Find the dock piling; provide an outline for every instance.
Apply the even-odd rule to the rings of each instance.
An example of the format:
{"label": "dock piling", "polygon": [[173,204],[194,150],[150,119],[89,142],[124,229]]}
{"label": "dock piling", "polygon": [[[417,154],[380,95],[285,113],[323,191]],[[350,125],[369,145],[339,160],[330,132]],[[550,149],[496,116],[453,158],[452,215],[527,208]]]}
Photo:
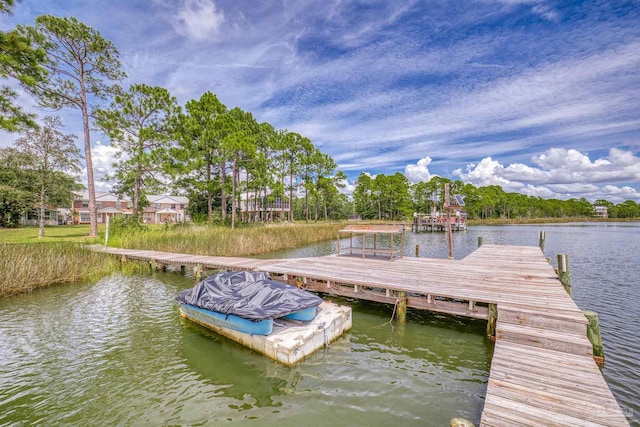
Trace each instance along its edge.
{"label": "dock piling", "polygon": [[484,237],[480,236],[478,238],[478,247],[481,247],[483,243],[483,238]]}
{"label": "dock piling", "polygon": [[564,288],[569,295],[572,296],[571,280],[569,271],[569,267],[568,256],[565,254],[557,254],[558,268],[558,277]]}
{"label": "dock piling", "polygon": [[488,313],[487,334],[488,338],[495,342],[497,318],[498,313],[496,304],[488,304]]}
{"label": "dock piling", "polygon": [[193,273],[194,279],[196,282],[201,280],[203,270],[201,264],[197,264],[193,269]]}
{"label": "dock piling", "polygon": [[407,299],[407,294],[403,291],[399,291],[397,294],[397,298],[396,317],[399,324],[406,324]]}
{"label": "dock piling", "polygon": [[602,339],[599,326],[599,321],[597,313],[592,311],[586,310],[583,313],[589,322],[587,326],[587,336],[589,340],[593,346],[593,357],[596,362],[601,369],[604,365],[604,351]]}
{"label": "dock piling", "polygon": [[545,246],[546,232],[544,231],[539,231],[539,246],[542,252],[544,253]]}

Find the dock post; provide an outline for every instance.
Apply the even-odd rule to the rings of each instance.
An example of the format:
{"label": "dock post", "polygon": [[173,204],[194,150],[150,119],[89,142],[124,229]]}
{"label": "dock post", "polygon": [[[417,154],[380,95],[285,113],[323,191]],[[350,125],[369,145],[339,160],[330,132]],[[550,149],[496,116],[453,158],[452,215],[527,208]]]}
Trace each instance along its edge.
{"label": "dock post", "polygon": [[194,279],[196,282],[199,281],[202,275],[202,267],[200,263],[193,268],[193,273]]}
{"label": "dock post", "polygon": [[396,316],[398,323],[402,324],[406,324],[406,315],[407,307],[406,292],[400,290],[397,294],[397,298]]}
{"label": "dock post", "polygon": [[497,317],[497,305],[490,303],[488,306],[488,314],[487,335],[491,341],[495,342],[496,329]]}
{"label": "dock post", "polygon": [[544,253],[545,246],[546,232],[544,231],[539,231],[539,246],[542,252]]}
{"label": "dock post", "polygon": [[599,326],[598,314],[592,311],[585,310],[583,313],[589,322],[587,326],[587,336],[592,344],[593,348],[593,357],[596,362],[601,369],[604,365],[604,351],[602,339]]}
{"label": "dock post", "polygon": [[415,249],[415,256],[418,257],[419,257],[419,244],[416,244]]}
{"label": "dock post", "polygon": [[483,243],[483,238],[484,237],[480,236],[478,238],[478,247],[481,247]]}
{"label": "dock post", "polygon": [[557,254],[558,268],[558,277],[569,296],[572,296],[571,280],[570,278],[568,256],[565,254]]}

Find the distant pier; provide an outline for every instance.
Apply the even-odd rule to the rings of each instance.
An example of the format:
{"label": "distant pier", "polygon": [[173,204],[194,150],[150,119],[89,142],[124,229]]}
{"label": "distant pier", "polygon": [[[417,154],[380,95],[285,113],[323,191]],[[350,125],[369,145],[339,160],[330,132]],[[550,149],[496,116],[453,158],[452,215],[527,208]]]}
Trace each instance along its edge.
{"label": "distant pier", "polygon": [[447,222],[451,222],[451,231],[465,231],[467,228],[467,221],[466,214],[460,211],[458,211],[456,215],[451,216],[447,219],[447,215],[442,213],[422,214],[419,213],[415,214],[413,223],[411,225],[411,231],[416,233],[427,232],[443,232],[447,230]]}

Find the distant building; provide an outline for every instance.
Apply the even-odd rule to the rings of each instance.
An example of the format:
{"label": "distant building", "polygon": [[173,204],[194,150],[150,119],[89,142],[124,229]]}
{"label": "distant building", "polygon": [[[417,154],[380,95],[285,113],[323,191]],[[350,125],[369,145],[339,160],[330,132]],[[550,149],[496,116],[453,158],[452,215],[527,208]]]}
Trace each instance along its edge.
{"label": "distant building", "polygon": [[608,218],[608,208],[605,206],[594,206],[595,215],[594,216],[598,218]]}
{"label": "distant building", "polygon": [[[153,224],[169,222],[170,223],[188,221],[189,219],[185,212],[188,205],[188,198],[183,196],[159,195],[146,195],[150,205],[143,209],[142,216],[143,222]],[[111,193],[96,193],[97,215],[97,223],[105,223],[107,217],[114,217],[129,216],[133,214],[132,203],[129,197],[120,197]],[[90,219],[88,191],[81,195],[72,202],[73,224],[88,224]]]}
{"label": "distant building", "polygon": [[258,197],[255,193],[251,192],[247,195],[246,193],[241,194],[239,210],[244,220],[250,222],[273,221],[285,221],[289,220],[290,209],[290,205],[288,200],[284,198],[268,196],[269,197]]}

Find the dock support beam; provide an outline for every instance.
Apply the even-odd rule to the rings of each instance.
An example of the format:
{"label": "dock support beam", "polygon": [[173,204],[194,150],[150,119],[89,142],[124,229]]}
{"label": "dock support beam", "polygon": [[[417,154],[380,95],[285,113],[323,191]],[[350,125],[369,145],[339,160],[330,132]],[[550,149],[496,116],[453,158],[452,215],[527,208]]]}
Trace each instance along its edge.
{"label": "dock support beam", "polygon": [[596,362],[601,369],[604,365],[604,351],[602,339],[599,326],[598,314],[592,311],[585,310],[583,313],[589,322],[587,326],[587,336],[592,344],[593,348],[593,357]]}
{"label": "dock support beam", "polygon": [[489,303],[488,308],[488,313],[487,336],[491,341],[495,342],[496,329],[497,317],[498,314],[497,309],[497,305]]}
{"label": "dock support beam", "polygon": [[568,256],[565,254],[557,254],[558,268],[558,277],[564,288],[569,295],[572,296],[571,280],[569,271],[569,267]]}
{"label": "dock support beam", "polygon": [[480,236],[478,238],[478,247],[481,247],[483,244],[483,238],[484,237]]}
{"label": "dock support beam", "polygon": [[405,324],[406,322],[407,301],[407,297],[406,292],[402,291],[397,292],[397,297],[396,318],[399,324]]}

